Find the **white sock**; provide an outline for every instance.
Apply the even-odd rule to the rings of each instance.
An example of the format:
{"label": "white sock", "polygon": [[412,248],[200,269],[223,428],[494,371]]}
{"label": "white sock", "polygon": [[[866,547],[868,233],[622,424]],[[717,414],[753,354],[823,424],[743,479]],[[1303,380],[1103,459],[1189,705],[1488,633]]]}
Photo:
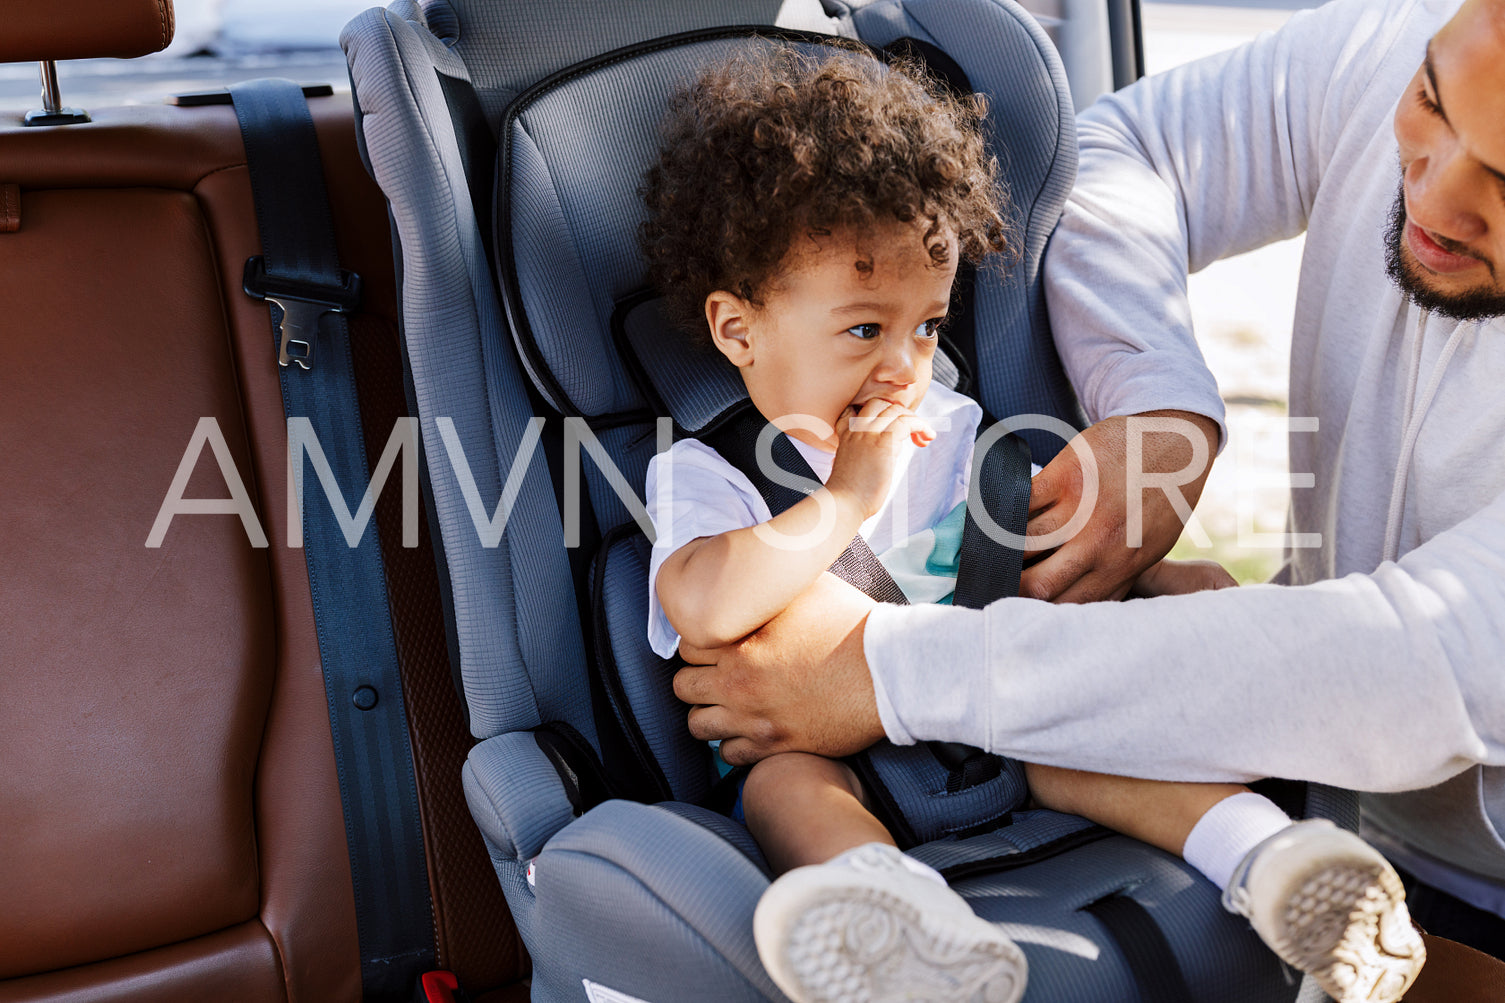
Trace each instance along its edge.
{"label": "white sock", "polygon": [[1243,792],[1227,798],[1216,804],[1201,817],[1187,837],[1183,850],[1183,859],[1203,874],[1221,890],[1226,890],[1236,867],[1260,842],[1291,825],[1293,821],[1269,799],[1252,792]]}

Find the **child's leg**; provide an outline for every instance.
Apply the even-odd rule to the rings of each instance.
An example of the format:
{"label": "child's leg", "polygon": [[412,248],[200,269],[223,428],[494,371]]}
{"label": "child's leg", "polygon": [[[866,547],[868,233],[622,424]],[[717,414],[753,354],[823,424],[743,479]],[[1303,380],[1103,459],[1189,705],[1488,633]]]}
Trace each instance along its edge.
{"label": "child's leg", "polygon": [[761,959],[777,985],[796,1003],[846,999],[933,999],[936,986],[949,986],[947,997],[1017,1003],[1024,990],[1028,969],[1023,953],[995,926],[977,917],[936,871],[898,851],[890,835],[866,807],[861,783],[845,764],[797,752],[773,756],[755,765],[742,790],[743,815],[769,862],[781,875],[765,892],[754,915],[754,935]]}
{"label": "child's leg", "polygon": [[797,867],[825,862],[850,849],[873,842],[895,845],[891,835],[865,806],[861,786],[851,769],[838,761],[803,753],[785,753],[757,762],[746,779],[742,793],[743,810],[747,826],[777,875]]}
{"label": "child's leg", "polygon": [[1075,813],[1170,852],[1178,853],[1222,889],[1225,909],[1249,918],[1257,933],[1282,959],[1313,976],[1340,1003],[1395,1003],[1412,983],[1425,961],[1425,948],[1410,923],[1401,884],[1390,864],[1357,836],[1321,820],[1293,823],[1275,804],[1239,785],[1156,782],[1027,764],[1026,773],[1033,796],[1048,808]]}
{"label": "child's leg", "polygon": [[1182,857],[1222,890],[1226,890],[1237,865],[1260,843],[1292,824],[1290,818],[1272,802],[1239,784],[1164,782],[1093,773],[1026,763],[1026,775],[1033,797],[1046,807],[1078,815]]}
{"label": "child's leg", "polygon": [[[1033,798],[1047,808],[1078,815],[1179,856],[1197,823],[1217,804],[1235,795],[1249,792],[1246,786],[1230,784],[1161,782],[1026,763],[1026,777]],[[1252,838],[1244,852],[1291,821],[1271,804],[1273,825]]]}

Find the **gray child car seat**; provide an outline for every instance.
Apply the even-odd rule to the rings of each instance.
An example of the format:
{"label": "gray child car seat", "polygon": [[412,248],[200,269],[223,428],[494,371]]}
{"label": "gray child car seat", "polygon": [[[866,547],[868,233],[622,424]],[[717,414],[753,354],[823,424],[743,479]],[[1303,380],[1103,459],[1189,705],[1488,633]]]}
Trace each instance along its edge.
{"label": "gray child car seat", "polygon": [[[344,31],[364,156],[390,202],[412,402],[420,419],[430,508],[443,544],[441,577],[475,745],[464,772],[465,792],[534,965],[535,1000],[781,1000],[755,954],[750,917],[770,875],[746,829],[701,805],[715,777],[706,747],[689,736],[665,666],[645,645],[647,543],[641,534],[643,474],[671,416],[675,434],[704,434],[744,396],[736,373],[665,335],[633,237],[643,213],[636,190],[656,148],[658,122],[673,87],[736,46],[766,44],[748,24],[810,29],[920,56],[943,78],[987,94],[989,141],[1003,165],[1025,251],[1006,276],[983,271],[966,283],[950,381],[966,381],[991,415],[1048,414],[1079,426],[1081,416],[1051,344],[1039,273],[1042,252],[1075,174],[1075,135],[1063,71],[1043,31],[1011,0],[894,0],[802,6],[759,0],[698,4],[645,0],[627,4],[401,0],[357,17]],[[981,916],[1004,925],[1029,956],[1028,1001],[1287,1001],[1298,995],[1294,982],[1249,929],[1219,907],[1215,888],[1177,859],[1074,818],[1044,811],[1011,811],[987,831],[933,839],[912,852],[941,870]],[[1289,790],[1300,813],[1356,822],[1348,795],[1299,784]],[[1045,463],[1063,444],[1048,432],[1025,432],[1037,462]]]}

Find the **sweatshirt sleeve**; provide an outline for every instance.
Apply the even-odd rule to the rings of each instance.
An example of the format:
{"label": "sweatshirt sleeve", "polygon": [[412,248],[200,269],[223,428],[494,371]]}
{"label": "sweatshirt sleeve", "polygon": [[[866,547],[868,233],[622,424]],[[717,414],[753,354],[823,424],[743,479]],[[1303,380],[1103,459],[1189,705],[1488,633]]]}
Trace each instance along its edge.
{"label": "sweatshirt sleeve", "polygon": [[869,616],[864,642],[885,727],[892,741],[941,740],[965,742],[1028,761],[1161,779],[1240,782],[1267,776],[1315,781],[1372,792],[1429,787],[1473,764],[1505,765],[1505,581],[1505,498],[1504,494],[1474,515],[1376,572],[1297,587],[1266,585],[1118,603],[1055,605],[1024,599],[1004,599],[981,611],[880,607]]}
{"label": "sweatshirt sleeve", "polygon": [[1165,408],[1188,410],[1223,421],[1223,403],[1195,342],[1186,291],[1188,271],[1303,231],[1322,171],[1349,108],[1356,102],[1384,54],[1384,22],[1412,3],[1339,0],[1316,10],[1299,12],[1279,31],[1265,34],[1246,45],[1149,78],[1099,100],[1078,118],[1079,164],[1077,182],[1047,251],[1045,274],[1048,305],[1058,350],[1090,420]]}

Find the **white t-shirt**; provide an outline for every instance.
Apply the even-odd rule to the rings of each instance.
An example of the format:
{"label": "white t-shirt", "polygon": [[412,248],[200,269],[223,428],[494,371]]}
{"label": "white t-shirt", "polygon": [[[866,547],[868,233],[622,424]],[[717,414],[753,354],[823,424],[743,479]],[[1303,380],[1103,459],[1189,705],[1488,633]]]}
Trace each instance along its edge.
{"label": "white t-shirt", "polygon": [[[901,453],[887,500],[878,513],[863,523],[859,531],[912,602],[934,602],[954,589],[954,581],[909,573],[906,569],[923,568],[934,540],[929,530],[965,501],[973,447],[982,409],[970,398],[934,383],[916,411],[936,429],[937,438],[923,449],[906,443]],[[711,448],[698,440],[684,439],[651,460],[646,479],[647,510],[657,532],[649,568],[648,636],[652,649],[662,657],[672,656],[680,639],[661,608],[656,591],[657,571],[669,556],[690,541],[764,523],[773,516],[752,482]],[[791,439],[822,483],[829,476],[835,454]]]}

